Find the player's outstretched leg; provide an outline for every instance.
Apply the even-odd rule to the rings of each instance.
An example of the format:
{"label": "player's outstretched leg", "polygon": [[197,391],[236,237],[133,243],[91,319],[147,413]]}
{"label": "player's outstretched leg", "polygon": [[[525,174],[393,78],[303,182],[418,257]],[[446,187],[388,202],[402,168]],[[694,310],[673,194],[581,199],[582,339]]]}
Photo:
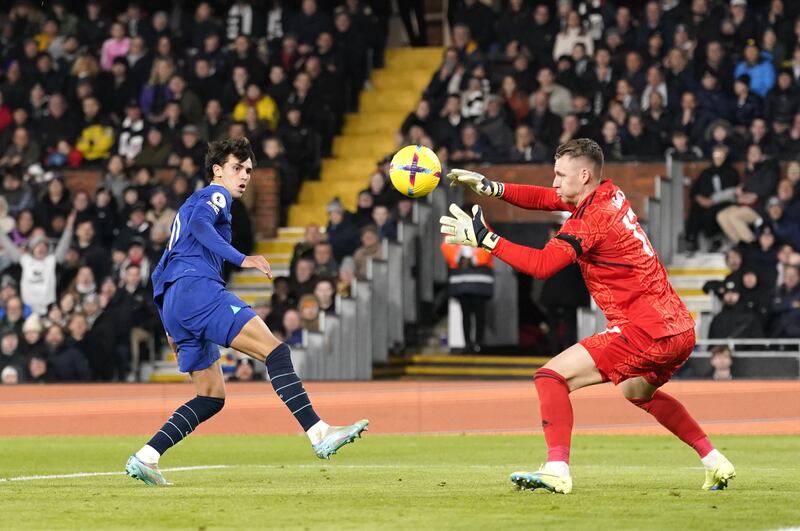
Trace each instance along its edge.
{"label": "player's outstretched leg", "polygon": [[270,381],[275,391],[305,431],[317,456],[327,460],[342,447],[358,438],[368,428],[368,420],[363,419],[346,426],[331,426],[321,420],[315,411],[299,377],[296,373],[291,358],[291,352],[289,346],[277,340],[263,321],[259,317],[254,317],[246,323],[237,336],[230,343],[233,348],[265,362]]}
{"label": "player's outstretched leg", "polygon": [[125,467],[126,474],[149,485],[169,485],[158,468],[158,462],[161,456],[170,448],[182,440],[196,429],[198,425],[218,413],[224,407],[225,399],[209,396],[202,396],[198,395],[175,410],[163,426],[148,442],[143,448],[130,457]]}
{"label": "player's outstretched leg", "polygon": [[316,455],[320,458],[328,459],[343,446],[351,442],[367,429],[368,420],[360,420],[349,426],[331,426],[321,420],[313,408],[309,398],[300,379],[294,370],[289,345],[282,343],[266,357],[266,364],[270,382],[278,395],[308,435]]}
{"label": "player's outstretched leg", "polygon": [[[670,395],[652,386],[640,377],[624,382],[621,386],[626,398],[632,403],[650,414],[662,425],[696,451],[702,462],[705,469],[705,481],[702,487],[705,490],[721,490],[727,487],[729,481],[735,477],[735,470],[731,462],[720,452],[713,445],[706,434],[696,421],[679,401]],[[633,398],[628,395],[637,387],[647,398]]]}

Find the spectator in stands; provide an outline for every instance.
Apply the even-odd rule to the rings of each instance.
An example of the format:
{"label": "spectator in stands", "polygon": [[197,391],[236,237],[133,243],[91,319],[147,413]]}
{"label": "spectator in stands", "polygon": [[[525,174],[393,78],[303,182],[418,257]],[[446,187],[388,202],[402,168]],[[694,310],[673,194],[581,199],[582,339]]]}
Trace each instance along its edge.
{"label": "spectator in stands", "polygon": [[[19,350],[19,336],[12,329],[5,329],[0,336],[0,369],[5,373],[6,369],[10,368],[16,371],[18,375],[22,375],[26,364],[26,358]],[[18,383],[16,382],[6,382],[4,378],[3,383]]]}
{"label": "spectator in stands", "polygon": [[37,357],[43,358],[45,349],[42,335],[43,329],[42,320],[40,316],[34,313],[29,316],[24,322],[22,328],[22,335],[20,343],[20,351],[26,358]]}
{"label": "spectator in stands", "polygon": [[666,150],[665,155],[673,157],[676,160],[687,162],[696,161],[703,159],[703,154],[701,148],[689,145],[689,139],[685,132],[678,130],[672,133],[671,140],[671,146]]}
{"label": "spectator in stands", "polygon": [[431,137],[437,145],[444,145],[451,147],[455,145],[459,136],[459,130],[462,124],[463,118],[461,114],[460,99],[458,95],[450,94],[447,98],[444,105],[441,110],[437,119],[433,120],[428,131]]}
{"label": "spectator in stands", "polygon": [[27,168],[30,165],[39,161],[41,153],[40,147],[36,141],[31,139],[29,131],[24,127],[16,127],[13,131],[12,139],[11,143],[0,158],[0,168],[21,167]]}
{"label": "spectator in stands", "polygon": [[313,294],[307,294],[300,298],[298,305],[298,310],[301,320],[301,325],[303,329],[312,332],[320,332],[319,316],[320,310],[318,302]]}
{"label": "spectator in stands", "polygon": [[506,153],[514,143],[513,134],[509,126],[509,120],[503,109],[501,99],[495,95],[490,95],[487,101],[486,111],[478,124],[479,131],[488,141],[495,153]]}
{"label": "spectator in stands", "polygon": [[231,122],[223,112],[219,99],[213,98],[208,100],[205,106],[205,114],[200,127],[201,135],[204,141],[209,142],[218,140],[224,136],[228,129]]}
{"label": "spectator in stands", "polygon": [[[783,202],[778,197],[772,197],[767,203],[767,212],[768,222],[772,226],[776,236],[782,240],[790,243],[793,247],[800,248],[800,223],[798,223],[797,216],[791,212],[787,212]],[[798,210],[795,206],[794,210]]]}
{"label": "spectator in stands", "polygon": [[134,164],[137,166],[142,166],[152,168],[165,166],[169,157],[172,147],[170,142],[165,140],[161,130],[155,126],[150,126],[147,133],[146,142],[135,159]]}
{"label": "spectator in stands", "polygon": [[736,285],[727,288],[723,295],[723,309],[712,319],[708,335],[709,339],[734,338],[762,338],[764,334],[760,316],[740,303],[740,287]]}
{"label": "spectator in stands", "polygon": [[771,331],[772,337],[785,338],[800,338],[800,269],[795,266],[785,266],[783,270],[783,279],[776,291],[772,307],[772,320]]}
{"label": "spectator in stands", "polygon": [[10,215],[17,216],[20,212],[34,207],[34,197],[28,185],[24,183],[19,172],[12,170],[8,170],[4,172],[0,189],[0,193],[5,198],[8,203],[8,211]]}
{"label": "spectator in stands", "polygon": [[471,124],[467,124],[461,129],[460,138],[454,145],[450,158],[452,162],[462,164],[486,162],[492,161],[495,158],[494,151],[489,143],[481,135],[477,128]]}
{"label": "spectator in stands", "polygon": [[56,381],[64,382],[89,380],[91,376],[87,360],[83,352],[66,344],[63,328],[57,324],[52,324],[46,329],[45,338],[46,357],[48,365],[48,373],[52,374]]}
{"label": "spectator in stands", "polygon": [[96,278],[103,278],[109,274],[110,270],[110,262],[107,248],[95,242],[95,230],[94,225],[91,220],[85,220],[76,224],[75,234],[76,240],[75,247],[81,260],[85,265],[89,266]]}
{"label": "spectator in stands", "polygon": [[335,301],[336,289],[333,278],[336,278],[336,276],[329,278],[320,278],[316,283],[313,294],[318,302],[319,308],[320,311],[331,315],[335,313]]}
{"label": "spectator in stands", "polygon": [[291,290],[294,297],[298,299],[304,295],[312,293],[317,279],[315,272],[316,265],[313,258],[300,258],[297,262],[293,271]]}
{"label": "spectator in stands", "polygon": [[782,69],[778,75],[777,83],[769,92],[766,97],[766,102],[765,117],[767,121],[789,123],[792,121],[800,106],[800,95],[794,81],[791,71],[787,69]]}
{"label": "spectator in stands", "polygon": [[746,74],[750,76],[750,88],[753,92],[762,97],[766,97],[769,91],[775,83],[775,70],[773,65],[771,56],[767,53],[762,53],[759,49],[757,43],[750,38],[745,45],[743,60],[738,63],[734,71],[734,76],[738,79],[741,75]]}
{"label": "spectator in stands", "polygon": [[711,242],[711,252],[718,251],[722,244],[721,231],[716,219],[718,212],[732,205],[735,198],[736,187],[739,183],[739,176],[728,160],[729,151],[727,147],[719,145],[712,150],[712,165],[705,169],[693,183],[689,194],[690,198],[689,214],[686,223],[685,233],[689,252],[696,252],[699,248],[698,236],[702,232]]}
{"label": "spectator in stands", "polygon": [[5,234],[9,234],[16,228],[16,223],[15,218],[9,215],[9,210],[8,203],[4,196],[0,195],[0,232]]}
{"label": "spectator in stands", "polygon": [[144,139],[145,123],[137,100],[133,99],[127,102],[125,109],[125,116],[120,125],[117,134],[117,142],[116,153],[124,159],[127,166],[131,166],[141,151],[144,144]]}
{"label": "spectator in stands", "polygon": [[394,242],[397,238],[397,221],[392,216],[388,207],[384,205],[375,205],[372,211],[372,223],[377,227],[379,234],[381,240],[387,239]]}
{"label": "spectator in stands", "polygon": [[538,139],[549,146],[554,144],[561,133],[561,118],[550,111],[548,93],[540,90],[531,95],[531,112],[529,118],[530,123],[534,137]]}
{"label": "spectator in stands", "polygon": [[21,293],[22,301],[40,315],[45,315],[48,305],[56,301],[56,269],[58,264],[62,262],[70,245],[75,218],[75,214],[71,213],[68,218],[59,242],[54,252],[49,253],[49,242],[45,236],[36,236],[31,238],[27,244],[29,253],[24,253],[17,248],[5,233],[0,233],[0,242],[8,255],[13,262],[19,263],[22,270],[21,285]]}
{"label": "spectator in stands", "polygon": [[354,224],[345,216],[345,210],[338,199],[335,199],[327,205],[327,211],[329,219],[326,231],[327,238],[333,247],[334,257],[339,264],[345,256],[352,255],[359,246],[359,235],[358,230]]}
{"label": "spectator in stands", "polygon": [[292,347],[296,347],[301,346],[303,341],[302,326],[300,316],[297,310],[290,308],[283,314],[282,323],[283,332],[285,337],[284,341]]}
{"label": "spectator in stands", "polygon": [[279,116],[278,111],[278,107],[275,102],[270,96],[262,94],[260,87],[255,83],[248,83],[246,90],[245,95],[235,106],[233,113],[233,119],[237,121],[244,121],[247,109],[251,107],[255,109],[259,120],[265,121],[270,131],[274,131],[277,127]]}
{"label": "spectator in stands", "polygon": [[150,208],[146,215],[146,220],[150,223],[151,227],[159,226],[164,230],[169,231],[175,216],[176,211],[168,206],[168,198],[165,190],[159,187],[154,190],[149,199]]}
{"label": "spectator in stands", "polygon": [[764,330],[767,330],[770,314],[774,291],[769,282],[760,282],[759,276],[756,270],[750,268],[746,268],[742,275],[740,300],[742,305],[755,313],[759,316]]}
{"label": "spectator in stands", "polygon": [[323,241],[323,236],[318,225],[311,223],[305,227],[303,240],[295,244],[290,264],[290,270],[294,271],[296,262],[302,257],[305,258],[313,258],[314,249],[317,244]]}
{"label": "spectator in stands", "polygon": [[108,158],[115,141],[114,130],[100,112],[101,108],[99,101],[92,95],[83,100],[82,105],[84,118],[82,131],[76,143],[76,147],[87,163],[101,163]]}
{"label": "spectator in stands", "polygon": [[721,345],[716,345],[710,348],[710,361],[711,368],[709,372],[709,377],[714,380],[731,380],[733,377],[732,367],[733,369],[733,360],[731,351],[727,346]]}
{"label": "spectator in stands", "polygon": [[110,37],[102,45],[100,53],[100,64],[103,70],[110,71],[114,60],[119,57],[125,56],[128,52],[130,47],[130,39],[126,36],[123,24],[116,22],[110,26]]}
{"label": "spectator in stands", "polygon": [[146,209],[143,203],[136,203],[130,210],[126,224],[121,227],[117,238],[115,242],[115,248],[120,249],[127,250],[134,237],[140,237],[145,243],[149,238],[150,224],[146,218]]}
{"label": "spectator in stands", "polygon": [[332,246],[329,242],[321,241],[314,245],[312,258],[315,265],[313,273],[313,276],[317,278],[332,278],[338,276],[338,265],[334,259]]}
{"label": "spectator in stands", "polygon": [[356,278],[362,280],[367,279],[368,263],[370,258],[383,259],[383,247],[380,242],[380,236],[377,227],[373,225],[367,225],[361,229],[361,245],[355,252],[353,256],[356,264],[356,270],[355,274]]}
{"label": "spectator in stands", "polygon": [[605,159],[609,161],[619,161],[624,159],[624,152],[623,141],[616,122],[612,120],[606,120],[603,124],[601,131],[601,137],[599,141],[604,153]]}
{"label": "spectator in stands", "polygon": [[372,223],[372,219],[371,215],[374,207],[374,201],[373,197],[368,190],[361,190],[357,196],[356,211],[351,218],[353,222],[359,229],[367,225]]}
{"label": "spectator in stands", "polygon": [[4,333],[7,331],[11,331],[18,337],[22,337],[22,327],[26,318],[24,310],[24,306],[22,301],[18,296],[13,296],[6,302],[2,318],[0,318],[0,330]]}
{"label": "spectator in stands", "polygon": [[278,135],[285,149],[287,159],[299,172],[299,176],[301,180],[309,179],[318,181],[321,154],[320,153],[320,138],[318,133],[311,128],[303,124],[303,114],[299,106],[290,105],[287,110],[284,122],[278,131]]}
{"label": "spectator in stands", "polygon": [[748,149],[746,167],[742,183],[736,188],[736,205],[730,206],[720,211],[717,215],[717,220],[725,235],[734,243],[744,242],[749,243],[755,239],[750,225],[761,219],[758,209],[762,208],[768,198],[775,193],[779,175],[779,168],[774,160],[766,158],[761,148],[756,144],[751,144]]}
{"label": "spectator in stands", "polygon": [[541,143],[536,141],[529,126],[523,124],[517,127],[514,136],[514,144],[510,149],[506,160],[511,163],[541,163],[548,160],[548,153],[546,147]]}

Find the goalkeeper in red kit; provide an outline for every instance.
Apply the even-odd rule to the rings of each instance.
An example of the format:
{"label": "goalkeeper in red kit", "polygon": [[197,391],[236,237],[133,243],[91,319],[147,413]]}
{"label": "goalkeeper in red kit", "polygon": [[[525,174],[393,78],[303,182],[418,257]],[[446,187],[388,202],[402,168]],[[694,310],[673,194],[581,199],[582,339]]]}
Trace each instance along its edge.
{"label": "goalkeeper in red kit", "polygon": [[610,381],[618,386],[628,401],[651,414],[661,424],[697,452],[706,470],[704,490],[722,490],[735,475],[734,467],[713,445],[703,430],[678,400],[659,389],[689,357],[695,344],[694,321],[668,280],[666,271],[637,221],[635,214],[621,189],[602,177],[603,151],[596,142],[586,138],[572,140],[559,146],[555,154],[555,175],[552,188],[494,182],[475,172],[455,169],[448,175],[452,185],[464,185],[483,196],[500,198],[516,206],[527,209],[572,212],[557,235],[540,250],[513,243],[492,232],[487,226],[479,205],[468,214],[454,204],[449,207],[452,217],[444,216],[439,220],[447,242],[482,247],[517,270],[539,278],[546,278],[577,261],[592,297],[608,319],[607,330],[584,339],[561,352],[535,373],[533,380],[539,396],[543,430],[548,450],[547,462],[536,472],[514,472],[510,478],[517,486],[527,489],[543,488],[553,492],[568,494],[572,488],[569,460],[573,414],[569,393],[583,387]]}

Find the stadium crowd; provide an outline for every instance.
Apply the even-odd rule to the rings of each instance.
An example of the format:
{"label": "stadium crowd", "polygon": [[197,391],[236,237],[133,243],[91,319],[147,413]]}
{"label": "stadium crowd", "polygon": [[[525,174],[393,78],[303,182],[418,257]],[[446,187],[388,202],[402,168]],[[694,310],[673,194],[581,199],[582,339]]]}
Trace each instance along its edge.
{"label": "stadium crowd", "polygon": [[[282,222],[303,181],[318,178],[321,158],[329,154],[345,112],[355,110],[370,69],[381,66],[388,33],[389,3],[378,0],[234,1],[218,8],[210,2],[193,2],[161,12],[138,3],[62,2],[13,2],[0,13],[0,203],[2,291],[0,368],[4,381],[120,380],[135,377],[142,343],[161,341],[160,324],[149,294],[149,273],[167,242],[175,209],[202,182],[205,144],[224,136],[247,136],[255,148],[257,166],[277,168],[281,182]],[[791,161],[800,149],[800,6],[782,1],[661,0],[648,2],[575,0],[544,2],[506,0],[496,10],[477,0],[449,0],[452,43],[417,106],[398,131],[398,144],[420,143],[435,149],[444,166],[483,163],[549,163],[557,144],[582,135],[599,140],[609,161],[660,159],[667,153],[684,161],[714,160],[693,186],[685,237],[690,249],[731,247],[742,259],[743,274],[725,279],[724,291],[740,289],[737,311],[746,307],[759,315],[762,333],[799,337],[790,324],[800,322],[800,286],[791,282],[800,260],[800,164]],[[327,205],[327,230],[310,225],[293,253],[290,277],[275,279],[272,300],[256,302],[255,309],[291,345],[299,343],[303,329],[315,330],[320,313],[334,309],[336,295],[348,295],[351,280],[365,275],[367,258],[381,254],[381,239],[396,237],[398,221],[409,219],[412,205],[388,184],[388,159],[383,159],[365,181],[356,212],[347,212],[337,199]],[[67,191],[59,171],[92,167],[104,173],[94,194]],[[249,226],[234,226],[234,245],[244,250],[253,243]],[[754,275],[761,290],[758,310],[745,302]]]}
{"label": "stadium crowd", "polygon": [[[416,109],[408,115],[399,133],[402,143],[420,143],[434,147],[442,160],[452,165],[491,163],[548,163],[557,145],[579,136],[598,139],[608,162],[663,160],[666,154],[684,161],[712,160],[711,165],[693,182],[684,237],[690,254],[704,243],[711,252],[728,248],[730,274],[725,280],[708,286],[723,300],[722,311],[712,321],[710,337],[800,337],[800,287],[796,278],[800,259],[800,129],[800,6],[796,2],[731,0],[652,0],[647,2],[563,0],[551,3],[509,0],[496,10],[477,0],[451,0],[452,42]],[[729,256],[739,256],[737,266]]]}
{"label": "stadium crowd", "polygon": [[[40,4],[23,0],[5,4],[0,12],[0,280],[0,367],[3,382],[113,380],[135,379],[144,349],[155,350],[164,339],[148,278],[168,240],[175,211],[194,190],[202,186],[206,143],[227,136],[247,136],[256,152],[256,166],[277,168],[280,179],[282,222],[304,179],[317,180],[321,157],[330,153],[332,138],[341,129],[344,113],[355,109],[370,68],[382,66],[389,15],[382,1],[193,2],[164,11],[154,2],[56,2]],[[363,273],[366,255],[375,254],[375,235],[393,233],[387,208],[364,208],[360,217],[341,223],[339,244],[331,228],[328,242],[322,242],[318,230],[309,227],[306,241],[297,247],[291,278],[277,278],[272,301],[258,301],[255,308],[277,333],[296,345],[304,328],[314,330],[320,311],[331,311],[336,292],[345,292],[352,278]],[[96,169],[104,174],[94,193],[70,193],[61,172],[72,169]],[[252,248],[252,231],[243,204],[234,203],[234,246],[246,251]],[[370,186],[360,205],[389,194],[386,184]],[[332,217],[345,210],[335,204],[328,207]]]}

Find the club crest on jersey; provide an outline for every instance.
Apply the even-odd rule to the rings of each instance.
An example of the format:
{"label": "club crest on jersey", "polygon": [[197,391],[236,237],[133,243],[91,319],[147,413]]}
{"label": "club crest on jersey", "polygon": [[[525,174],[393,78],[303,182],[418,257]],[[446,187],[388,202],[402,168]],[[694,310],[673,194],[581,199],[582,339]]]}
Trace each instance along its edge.
{"label": "club crest on jersey", "polygon": [[207,201],[207,204],[214,210],[217,215],[221,211],[219,210],[225,208],[226,204],[226,200],[223,194],[216,192],[212,194],[210,201]]}
{"label": "club crest on jersey", "polygon": [[620,190],[617,190],[614,195],[614,196],[611,200],[612,205],[616,207],[617,209],[621,209],[622,205],[626,198],[624,193]]}

